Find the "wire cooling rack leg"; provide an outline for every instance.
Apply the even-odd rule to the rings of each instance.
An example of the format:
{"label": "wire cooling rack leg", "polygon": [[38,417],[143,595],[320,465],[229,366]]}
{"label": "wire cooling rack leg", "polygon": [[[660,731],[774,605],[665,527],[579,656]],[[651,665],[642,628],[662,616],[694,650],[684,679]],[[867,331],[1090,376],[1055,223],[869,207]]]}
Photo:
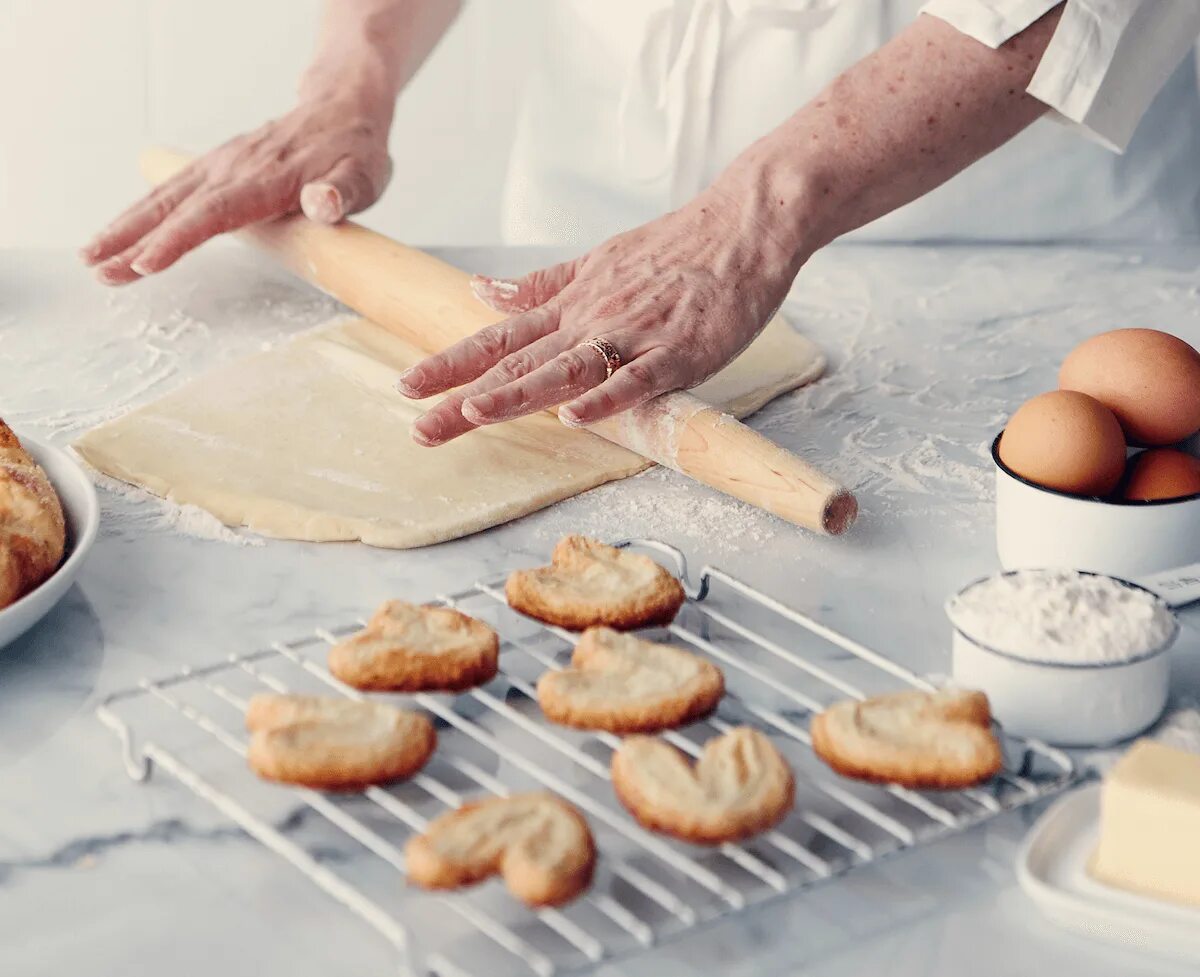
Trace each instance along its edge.
{"label": "wire cooling rack leg", "polygon": [[152,772],[152,763],[150,757],[144,752],[138,752],[134,746],[132,732],[127,724],[115,715],[109,708],[107,702],[97,707],[97,715],[101,722],[113,731],[120,741],[122,753],[122,761],[128,775],[136,782],[146,782]]}

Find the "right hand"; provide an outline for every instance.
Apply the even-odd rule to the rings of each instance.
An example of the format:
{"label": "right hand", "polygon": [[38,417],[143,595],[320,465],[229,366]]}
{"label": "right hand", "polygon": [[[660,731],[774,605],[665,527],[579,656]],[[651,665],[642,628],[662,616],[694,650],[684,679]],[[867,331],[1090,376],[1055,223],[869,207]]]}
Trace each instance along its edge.
{"label": "right hand", "polygon": [[122,214],[80,252],[84,262],[95,267],[100,282],[118,286],[164,270],[189,251],[215,235],[300,210],[312,220],[332,224],[373,204],[387,184],[392,167],[386,147],[394,102],[336,96],[309,99],[283,117],[228,142],[196,160]]}

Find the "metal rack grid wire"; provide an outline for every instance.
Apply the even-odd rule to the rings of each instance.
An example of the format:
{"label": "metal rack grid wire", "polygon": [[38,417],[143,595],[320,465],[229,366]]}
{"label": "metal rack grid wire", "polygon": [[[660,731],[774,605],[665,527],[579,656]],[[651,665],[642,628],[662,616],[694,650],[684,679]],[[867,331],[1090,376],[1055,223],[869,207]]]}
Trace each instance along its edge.
{"label": "metal rack grid wire", "polygon": [[[959,792],[922,792],[842,780],[818,762],[809,750],[808,717],[839,698],[859,698],[902,685],[931,689],[931,682],[714,567],[705,565],[692,585],[683,553],[654,539],[617,542],[667,558],[684,584],[689,598],[673,624],[655,634],[713,660],[726,674],[727,694],[713,716],[662,737],[688,755],[698,756],[705,740],[738,725],[751,724],[771,737],[796,771],[797,805],[784,823],[755,838],[710,849],[682,844],[642,829],[618,804],[610,787],[609,759],[619,737],[551,726],[536,707],[535,678],[568,663],[574,635],[515,614],[506,606],[501,573],[434,601],[488,620],[501,634],[501,672],[490,684],[461,693],[384,697],[428,711],[438,724],[439,746],[427,768],[407,781],[345,795],[263,785],[229,755],[244,759],[246,747],[240,719],[254,691],[311,691],[364,697],[331,676],[324,665],[327,647],[363,625],[362,620],[176,672],[110,695],[98,708],[98,717],[120,737],[129,775],[145,781],[155,764],[288,862],[397,948],[401,972],[457,977],[572,973],[647,948],[739,911],[806,888],[898,851],[916,847],[1065,789],[1080,777],[1068,755],[1038,742],[1003,737],[1006,769],[987,786]],[[404,887],[403,843],[434,817],[473,796],[504,795],[532,788],[551,790],[577,806],[591,823],[601,857],[594,882],[585,896],[559,909],[526,910],[494,882],[464,892],[433,895]]]}

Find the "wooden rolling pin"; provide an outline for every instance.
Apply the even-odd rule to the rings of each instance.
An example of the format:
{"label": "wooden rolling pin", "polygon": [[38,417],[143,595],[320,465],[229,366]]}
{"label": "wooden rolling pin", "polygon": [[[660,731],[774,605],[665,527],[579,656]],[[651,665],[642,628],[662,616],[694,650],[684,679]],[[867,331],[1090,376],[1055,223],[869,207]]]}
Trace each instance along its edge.
{"label": "wooden rolling pin", "polygon": [[[280,259],[291,271],[319,287],[359,313],[431,354],[504,317],[474,298],[467,273],[421,251],[406,246],[349,221],[333,226],[318,224],[297,215],[251,226],[239,234]],[[857,514],[857,502],[850,492],[823,473],[731,417],[684,392],[667,394],[621,416],[589,426],[588,430],[743,501],[818,532],[836,536],[850,527]],[[153,184],[164,182],[188,163],[191,157],[158,147],[143,152],[140,162],[144,176]]]}

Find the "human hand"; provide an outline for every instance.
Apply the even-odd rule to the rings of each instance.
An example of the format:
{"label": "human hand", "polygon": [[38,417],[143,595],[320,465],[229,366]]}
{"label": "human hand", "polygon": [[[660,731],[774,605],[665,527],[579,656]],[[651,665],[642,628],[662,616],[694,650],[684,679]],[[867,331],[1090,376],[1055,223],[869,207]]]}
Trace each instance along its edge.
{"label": "human hand", "polygon": [[[737,356],[754,338],[780,306],[802,262],[799,250],[782,245],[773,228],[762,220],[761,194],[728,181],[710,188],[683,208],[614,238],[579,259],[533,273],[515,282],[476,277],[472,285],[479,299],[512,316],[419,363],[400,377],[397,386],[406,397],[425,398],[467,384],[416,420],[412,436],[421,444],[440,445],[481,425],[502,422],[561,404],[558,417],[569,426],[587,425],[636,406],[663,393],[700,384]],[[619,354],[622,365],[608,378],[605,357],[582,343],[596,337],[609,341]]]}
{"label": "human hand", "polygon": [[251,133],[240,135],[203,156],[127,210],[80,252],[84,261],[95,268],[99,281],[118,286],[163,270],[212,236],[301,209],[311,220],[333,224],[373,203],[384,190],[392,170],[386,147],[393,106],[391,98],[343,93],[308,97],[294,110]]}

